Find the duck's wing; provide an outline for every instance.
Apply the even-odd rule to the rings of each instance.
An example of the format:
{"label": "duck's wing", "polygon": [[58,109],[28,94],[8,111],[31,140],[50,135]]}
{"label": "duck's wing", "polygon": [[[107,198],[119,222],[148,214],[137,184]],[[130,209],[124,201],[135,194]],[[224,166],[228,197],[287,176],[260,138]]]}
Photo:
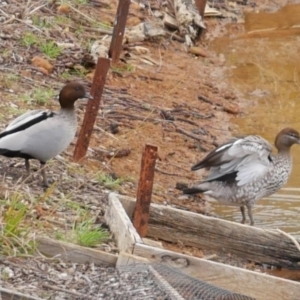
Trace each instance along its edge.
{"label": "duck's wing", "polygon": [[32,110],[18,117],[11,122],[0,135],[0,138],[16,132],[24,130],[48,118],[53,116],[54,113],[48,110]]}
{"label": "duck's wing", "polygon": [[208,176],[204,181],[209,181],[226,177],[234,173],[236,174],[235,179],[238,185],[243,185],[264,176],[269,170],[269,169],[272,164],[272,157],[271,159],[272,148],[271,144],[267,141],[259,136],[252,135],[240,138],[235,138],[217,148],[211,152],[201,161],[192,167],[192,170],[197,170],[203,168],[208,168],[210,171]]}

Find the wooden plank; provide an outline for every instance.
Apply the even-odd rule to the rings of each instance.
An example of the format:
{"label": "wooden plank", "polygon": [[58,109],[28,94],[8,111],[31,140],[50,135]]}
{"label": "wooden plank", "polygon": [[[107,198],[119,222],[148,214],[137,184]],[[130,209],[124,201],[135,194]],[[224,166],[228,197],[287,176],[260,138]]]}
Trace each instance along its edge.
{"label": "wooden plank", "polygon": [[147,238],[143,238],[143,243],[150,246],[160,248],[164,248],[163,245],[161,241],[156,241],[152,239]]}
{"label": "wooden plank", "polygon": [[142,239],[138,234],[136,230],[133,226],[131,221],[125,211],[116,194],[110,192],[109,197],[109,204],[105,214],[105,218],[106,222],[109,226],[115,237],[117,244],[119,250],[125,252],[132,253],[134,244],[138,242],[143,243]]}
{"label": "wooden plank", "polygon": [[140,256],[138,256],[124,252],[120,252],[118,256],[118,259],[116,265],[117,268],[122,267],[129,265],[133,265],[139,263],[149,263],[149,260]]}
{"label": "wooden plank", "polygon": [[300,293],[300,283],[263,274],[256,272],[206,260],[185,255],[166,250],[153,247],[142,244],[136,244],[134,248],[133,254],[147,258],[150,262],[163,263],[167,264],[171,267],[177,268],[184,273],[197,278],[206,282],[231,291],[253,297],[259,300],[272,300],[276,299],[285,300],[298,300]]}
{"label": "wooden plank", "polygon": [[43,300],[42,298],[36,297],[29,295],[24,294],[13,290],[7,289],[0,287],[0,299],[3,300]]}
{"label": "wooden plank", "polygon": [[[224,220],[210,217],[165,206],[152,204],[150,210],[150,218],[149,223],[148,236],[175,243],[179,241],[185,245],[200,248],[206,248],[229,252],[252,261],[292,269],[300,269],[300,252],[290,238],[275,230],[267,230]],[[119,196],[120,200],[130,217],[136,200],[128,197]]]}
{"label": "wooden plank", "polygon": [[46,256],[51,257],[57,256],[65,261],[69,261],[77,263],[81,263],[92,262],[96,265],[100,265],[101,266],[105,265],[110,266],[115,266],[117,261],[117,256],[115,255],[98,250],[84,247],[73,244],[55,240],[48,238],[42,237],[37,238],[38,250],[40,252]]}

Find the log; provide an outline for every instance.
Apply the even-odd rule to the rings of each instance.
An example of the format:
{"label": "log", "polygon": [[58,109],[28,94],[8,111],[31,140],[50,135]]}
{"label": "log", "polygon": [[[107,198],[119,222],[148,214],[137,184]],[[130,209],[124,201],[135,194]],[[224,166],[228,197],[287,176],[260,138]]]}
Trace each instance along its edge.
{"label": "log", "polygon": [[132,253],[133,247],[136,242],[143,243],[142,239],[137,232],[132,223],[118,199],[117,194],[111,193],[109,195],[109,205],[106,211],[105,216],[105,222],[109,225],[110,229],[114,234],[117,244],[119,250],[129,253]]}
{"label": "log", "polygon": [[38,244],[37,248],[39,252],[48,257],[52,257],[57,256],[65,261],[69,261],[77,263],[83,263],[92,262],[96,265],[104,266],[102,265],[111,266],[115,267],[117,260],[117,256],[115,255],[98,250],[84,247],[73,244],[55,240],[45,237],[41,237],[37,238],[37,244]]}
{"label": "log", "polygon": [[178,269],[182,272],[188,275],[233,292],[246,295],[254,298],[257,300],[272,300],[276,299],[285,300],[295,300],[299,299],[300,291],[300,283],[287,280],[260,273],[223,264],[182,254],[137,243],[134,248],[133,254],[147,258],[151,263],[161,263]]}
{"label": "log", "polygon": [[[173,208],[155,204],[151,204],[148,234],[147,236],[175,243],[179,241],[185,245],[200,248],[211,249],[234,254],[244,259],[248,259],[252,261],[290,269],[300,269],[300,252],[297,248],[294,241],[287,236],[275,230],[268,230],[215,218]],[[130,197],[118,196],[130,218],[132,216],[132,212],[136,201]]]}

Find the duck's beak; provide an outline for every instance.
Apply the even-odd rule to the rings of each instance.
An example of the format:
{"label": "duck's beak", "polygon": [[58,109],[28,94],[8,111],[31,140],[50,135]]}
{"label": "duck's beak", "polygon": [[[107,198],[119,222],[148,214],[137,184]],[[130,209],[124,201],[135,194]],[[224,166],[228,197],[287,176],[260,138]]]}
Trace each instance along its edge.
{"label": "duck's beak", "polygon": [[88,92],[85,92],[85,98],[90,99],[90,100],[94,99],[92,95]]}

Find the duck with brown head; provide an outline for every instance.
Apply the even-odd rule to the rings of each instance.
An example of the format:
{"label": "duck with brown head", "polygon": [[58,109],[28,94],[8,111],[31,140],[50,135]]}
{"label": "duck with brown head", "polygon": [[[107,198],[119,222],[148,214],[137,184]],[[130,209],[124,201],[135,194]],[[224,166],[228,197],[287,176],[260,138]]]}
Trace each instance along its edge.
{"label": "duck with brown head", "polygon": [[64,86],[59,95],[60,110],[55,111],[43,110],[38,110],[30,111],[20,116],[11,122],[7,127],[0,135],[0,155],[8,157],[19,157],[25,159],[27,172],[30,173],[30,168],[29,159],[36,159],[40,161],[42,169],[43,183],[48,186],[44,165],[48,160],[58,155],[68,147],[75,135],[77,127],[77,120],[75,112],[74,104],[78,99],[83,98],[92,99],[91,95],[85,91],[84,87],[79,82],[70,82]]}
{"label": "duck with brown head", "polygon": [[242,223],[246,222],[245,210],[245,206],[247,207],[251,225],[255,224],[252,214],[252,208],[257,201],[261,198],[269,196],[279,190],[287,181],[292,169],[292,159],[290,151],[291,146],[295,144],[300,144],[300,135],[295,129],[289,128],[285,128],[278,133],[275,140],[275,145],[278,151],[277,155],[272,154],[272,147],[269,142],[257,135],[251,135],[239,138],[234,138],[210,152],[204,159],[192,167],[193,171],[205,168],[209,169],[209,173],[205,180],[194,186],[183,191],[184,194],[193,194],[202,193],[211,197],[226,205],[240,206],[242,214]]}

